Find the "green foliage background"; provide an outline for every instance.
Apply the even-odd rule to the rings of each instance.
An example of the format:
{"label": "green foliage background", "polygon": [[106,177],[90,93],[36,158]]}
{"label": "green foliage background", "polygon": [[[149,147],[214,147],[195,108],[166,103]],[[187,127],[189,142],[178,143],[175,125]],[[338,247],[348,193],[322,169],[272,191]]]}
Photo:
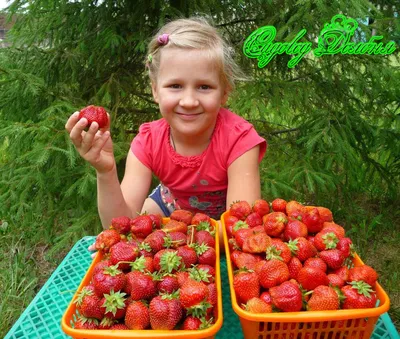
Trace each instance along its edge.
{"label": "green foliage background", "polygon": [[[158,109],[152,100],[149,83],[144,67],[147,41],[169,19],[200,14],[210,16],[235,49],[237,59],[251,81],[240,84],[228,103],[229,108],[251,121],[270,144],[261,166],[263,197],[268,200],[281,197],[332,208],[336,222],[343,224],[358,246],[358,250],[382,275],[392,299],[391,316],[398,322],[400,318],[398,249],[400,154],[400,85],[399,58],[400,24],[395,9],[396,1],[338,0],[328,5],[323,1],[299,0],[270,0],[134,1],[115,0],[70,2],[65,0],[16,0],[5,11],[18,19],[8,36],[10,47],[0,49],[0,241],[3,256],[0,294],[6,296],[0,300],[0,322],[11,326],[54,267],[73,244],[84,235],[99,233],[101,228],[96,205],[96,179],[94,170],[80,159],[63,127],[70,113],[88,104],[104,105],[112,117],[112,134],[121,177],[129,144],[141,123],[158,118]],[[367,26],[360,23],[360,27],[368,40],[373,30],[386,41],[395,40],[398,48],[392,56],[344,55],[327,56],[317,59],[308,54],[293,70],[287,67],[290,55],[277,56],[265,69],[257,69],[257,61],[246,58],[241,51],[245,38],[258,27],[271,24],[277,28],[276,41],[290,41],[303,28],[307,29],[307,41],[315,41],[325,22],[338,13],[354,18],[374,18],[374,22]],[[15,307],[8,310],[6,304],[14,300]],[[378,253],[386,259],[373,262]]]}

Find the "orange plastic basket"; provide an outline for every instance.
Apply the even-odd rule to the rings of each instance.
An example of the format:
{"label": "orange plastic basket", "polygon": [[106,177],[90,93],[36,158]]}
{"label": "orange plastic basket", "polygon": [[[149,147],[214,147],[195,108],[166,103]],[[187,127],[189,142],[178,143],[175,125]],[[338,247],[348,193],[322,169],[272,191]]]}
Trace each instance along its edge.
{"label": "orange plastic basket", "polygon": [[[385,313],[389,308],[389,299],[387,294],[377,282],[376,287],[376,293],[379,300],[379,306],[375,308],[346,310],[324,311],[285,312],[265,314],[256,314],[245,311],[238,304],[233,286],[233,274],[230,253],[225,225],[225,219],[230,216],[228,210],[221,217],[226,255],[232,306],[239,318],[245,339],[281,339],[288,338],[301,339],[305,338],[320,339],[318,338],[330,339],[355,338],[360,339],[369,338],[374,329],[375,324],[381,314]],[[354,259],[355,266],[361,266],[363,263],[357,254]]]}
{"label": "orange plastic basket", "polygon": [[[218,224],[215,220],[211,219],[216,230],[215,235],[216,264],[215,267],[215,279],[218,295],[218,315],[214,324],[207,329],[199,330],[118,330],[84,330],[72,328],[73,320],[76,315],[76,307],[73,302],[76,298],[77,294],[82,290],[82,288],[88,285],[91,279],[94,267],[102,258],[102,254],[98,253],[97,254],[80,284],[76,292],[62,318],[61,323],[61,327],[65,333],[74,338],[85,338],[89,339],[94,338],[153,338],[180,338],[197,339],[199,338],[210,339],[214,338],[216,333],[220,330],[223,321],[222,306],[222,293],[220,271],[220,254]],[[167,222],[170,218],[163,218],[163,223]]]}

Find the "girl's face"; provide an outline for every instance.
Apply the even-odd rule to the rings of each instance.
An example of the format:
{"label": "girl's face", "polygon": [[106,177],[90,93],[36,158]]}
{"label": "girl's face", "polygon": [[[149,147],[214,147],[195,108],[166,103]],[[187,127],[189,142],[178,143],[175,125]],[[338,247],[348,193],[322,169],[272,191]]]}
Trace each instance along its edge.
{"label": "girl's face", "polygon": [[158,71],[157,82],[152,84],[152,88],[154,99],[159,105],[162,116],[166,119],[174,132],[186,137],[198,136],[209,133],[210,136],[214,128],[219,109],[227,100],[229,92],[221,82],[219,73],[213,61],[208,58],[204,52],[197,50],[186,50],[175,48],[171,48],[162,50],[161,55],[159,73]]}

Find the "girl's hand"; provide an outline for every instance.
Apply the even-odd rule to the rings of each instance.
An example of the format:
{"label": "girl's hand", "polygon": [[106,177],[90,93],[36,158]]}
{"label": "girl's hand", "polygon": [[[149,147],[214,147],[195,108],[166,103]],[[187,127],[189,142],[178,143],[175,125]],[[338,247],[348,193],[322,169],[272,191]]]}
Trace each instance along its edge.
{"label": "girl's hand", "polygon": [[[111,171],[115,165],[115,161],[113,151],[113,147],[109,129],[110,123],[104,128],[100,129],[97,123],[93,122],[89,127],[88,131],[84,131],[87,124],[87,119],[83,118],[79,120],[79,112],[75,112],[69,118],[65,126],[70,135],[70,139],[81,156],[84,159],[90,163],[95,168],[98,173],[105,173]],[[108,121],[111,121],[108,112]]]}

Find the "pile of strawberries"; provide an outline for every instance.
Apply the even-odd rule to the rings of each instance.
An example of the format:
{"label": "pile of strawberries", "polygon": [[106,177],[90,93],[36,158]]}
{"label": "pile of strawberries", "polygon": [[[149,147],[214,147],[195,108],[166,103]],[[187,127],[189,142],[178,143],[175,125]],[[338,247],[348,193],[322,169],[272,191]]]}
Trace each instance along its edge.
{"label": "pile of strawberries", "polygon": [[375,307],[377,298],[374,289],[378,276],[375,270],[367,265],[356,267],[352,264],[353,250],[352,242],[345,234],[344,228],[334,222],[331,211],[325,207],[306,206],[294,201],[287,202],[282,199],[276,199],[270,204],[262,198],[254,202],[253,206],[244,201],[235,202],[230,206],[229,214],[225,215],[225,225],[229,241],[230,257],[234,270],[233,284],[238,303],[244,309],[252,313],[291,312],[306,310],[313,311],[367,308]]}
{"label": "pile of strawberries", "polygon": [[193,214],[185,210],[176,210],[171,215],[169,221],[163,224],[163,219],[158,215],[141,215],[133,219],[126,217],[114,218],[109,229],[102,232],[97,236],[95,246],[102,254],[102,259],[94,266],[90,284],[82,289],[74,300],[78,314],[74,323],[74,329],[98,329],[141,330],[145,329],[164,330],[180,329],[189,330],[203,329],[212,325],[216,321],[218,295],[215,280],[216,253],[215,248],[215,225],[207,215],[200,213]]}

